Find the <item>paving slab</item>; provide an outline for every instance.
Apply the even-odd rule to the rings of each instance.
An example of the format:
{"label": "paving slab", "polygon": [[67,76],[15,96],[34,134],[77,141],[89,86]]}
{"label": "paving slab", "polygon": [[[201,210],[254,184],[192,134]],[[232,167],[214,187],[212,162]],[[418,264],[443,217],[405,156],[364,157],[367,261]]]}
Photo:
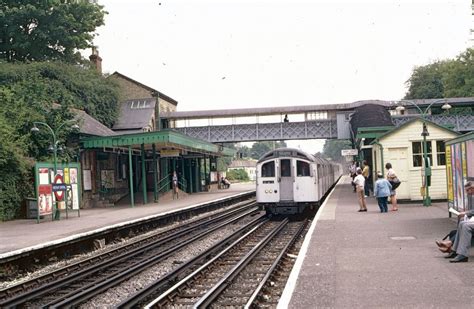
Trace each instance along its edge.
{"label": "paving slab", "polygon": [[329,197],[311,227],[279,304],[279,308],[449,308],[474,308],[474,249],[471,247],[469,263],[451,264],[437,248],[435,240],[440,239],[451,230],[456,228],[456,220],[448,216],[446,203],[436,203],[429,207],[423,207],[421,203],[401,204],[397,212],[380,213],[375,198],[367,197],[368,213],[356,212],[359,208],[348,177],[343,177]]}
{"label": "paving slab", "polygon": [[69,218],[66,220],[63,213],[60,221],[53,221],[49,218],[37,223],[35,219],[9,221],[0,223],[0,258],[13,254],[18,251],[22,251],[27,250],[53,242],[57,243],[65,241],[72,237],[77,237],[84,233],[94,233],[94,231],[106,229],[119,224],[127,224],[128,222],[143,219],[152,216],[158,216],[185,208],[194,207],[198,205],[255,190],[255,184],[249,183],[247,184],[233,184],[229,189],[221,190],[216,190],[209,192],[203,192],[186,195],[177,200],[167,199],[160,200],[160,203],[136,204],[134,208],[129,205],[122,205],[114,207],[90,209],[84,209],[80,211],[80,217],[78,217],[77,212],[69,212]]}

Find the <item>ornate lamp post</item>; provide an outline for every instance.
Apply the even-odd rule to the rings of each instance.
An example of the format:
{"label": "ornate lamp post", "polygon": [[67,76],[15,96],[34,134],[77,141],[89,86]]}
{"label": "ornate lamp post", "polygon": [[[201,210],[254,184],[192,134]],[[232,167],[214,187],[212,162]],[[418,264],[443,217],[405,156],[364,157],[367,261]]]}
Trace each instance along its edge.
{"label": "ornate lamp post", "polygon": [[[427,148],[428,150],[426,136],[429,136],[429,133],[427,129],[426,122],[426,117],[429,110],[433,104],[445,101],[445,99],[434,100],[431,104],[429,104],[423,111],[415,102],[407,100],[400,100],[399,103],[408,103],[416,107],[420,113],[422,121],[423,129],[421,135],[423,138],[423,156],[424,178],[424,189],[423,206],[431,206],[431,199],[429,193],[428,176],[431,176],[431,165],[428,161]],[[449,110],[451,107],[446,101],[441,108],[444,110]],[[404,106],[400,104],[396,108],[396,110],[401,111],[405,110]]]}
{"label": "ornate lamp post", "polygon": [[[43,126],[47,128],[51,134],[52,139],[52,143],[48,149],[50,151],[53,153],[54,174],[56,177],[57,173],[57,155],[58,151],[63,151],[62,147],[59,145],[59,141],[57,138],[57,134],[60,130],[62,128],[67,124],[72,122],[74,120],[68,120],[70,121],[66,121],[59,126],[55,131],[46,123],[42,122],[33,122],[34,126],[29,130],[33,133],[37,133],[41,130],[36,126],[40,125]],[[71,130],[72,129],[76,131],[79,130],[79,125],[75,124],[71,126]],[[56,218],[60,217],[59,216],[57,212],[56,214]],[[56,205],[56,211],[58,211],[58,207]]]}

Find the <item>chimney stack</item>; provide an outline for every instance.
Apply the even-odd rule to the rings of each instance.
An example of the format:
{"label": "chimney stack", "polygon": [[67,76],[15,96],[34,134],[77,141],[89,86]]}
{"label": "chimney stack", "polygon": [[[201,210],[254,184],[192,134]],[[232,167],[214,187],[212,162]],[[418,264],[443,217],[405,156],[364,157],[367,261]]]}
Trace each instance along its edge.
{"label": "chimney stack", "polygon": [[92,53],[89,57],[89,58],[91,62],[96,68],[99,73],[102,74],[102,59],[99,55],[99,52],[96,46],[93,46],[92,49]]}

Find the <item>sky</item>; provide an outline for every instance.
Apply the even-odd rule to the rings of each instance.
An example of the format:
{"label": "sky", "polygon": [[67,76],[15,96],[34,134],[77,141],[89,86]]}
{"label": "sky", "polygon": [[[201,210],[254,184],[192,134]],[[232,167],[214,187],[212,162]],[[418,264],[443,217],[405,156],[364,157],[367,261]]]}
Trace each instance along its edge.
{"label": "sky", "polygon": [[110,73],[117,71],[162,92],[178,101],[178,111],[346,103],[367,99],[398,100],[406,94],[406,82],[415,66],[425,65],[440,59],[453,58],[472,45],[470,33],[472,27],[471,1],[460,0],[444,1],[389,0],[357,1],[240,0],[192,1],[172,0],[98,0],[107,12],[104,25],[98,29],[94,44],[98,46],[103,62],[103,71]]}

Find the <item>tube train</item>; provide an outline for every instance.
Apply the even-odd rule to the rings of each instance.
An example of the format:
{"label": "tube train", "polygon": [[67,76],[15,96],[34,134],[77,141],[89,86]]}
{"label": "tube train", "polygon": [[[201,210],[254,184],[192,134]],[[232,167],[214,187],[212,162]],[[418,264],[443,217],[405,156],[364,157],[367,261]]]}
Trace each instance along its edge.
{"label": "tube train", "polygon": [[300,214],[304,212],[308,209],[314,209],[337,181],[342,174],[342,166],[304,152],[298,149],[288,148],[280,148],[269,152],[264,155],[257,161],[256,172],[257,176],[256,183],[256,189],[257,203],[265,208],[266,212],[270,214]]}

